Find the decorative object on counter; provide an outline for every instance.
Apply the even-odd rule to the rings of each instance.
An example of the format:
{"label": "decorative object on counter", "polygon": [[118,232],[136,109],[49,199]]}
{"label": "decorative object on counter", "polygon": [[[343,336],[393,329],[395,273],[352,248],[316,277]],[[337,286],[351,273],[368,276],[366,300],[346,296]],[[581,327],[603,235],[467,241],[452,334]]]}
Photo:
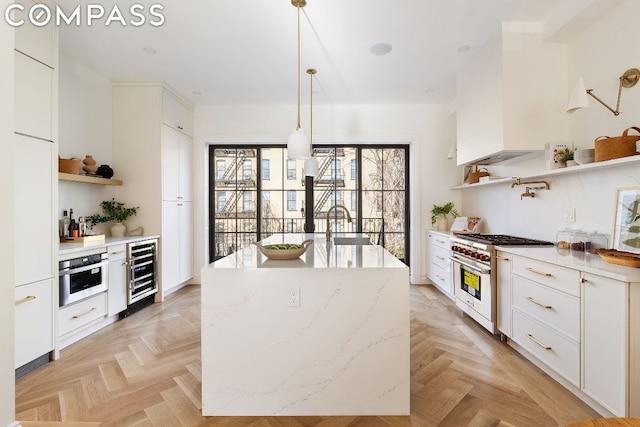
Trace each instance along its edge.
{"label": "decorative object on counter", "polygon": [[86,155],[85,159],[82,161],[84,165],[82,169],[85,173],[93,175],[95,174],[98,168],[96,165],[96,162],[91,155]]}
{"label": "decorative object on counter", "polygon": [[478,233],[480,228],[481,218],[479,217],[472,216],[470,217],[456,217],[453,222],[450,231],[457,233]]}
{"label": "decorative object on counter", "polygon": [[74,158],[68,159],[64,159],[58,156],[58,162],[59,172],[63,173],[74,174],[80,174],[80,160]]}
{"label": "decorative object on counter", "polygon": [[630,252],[620,251],[613,249],[602,249],[597,251],[598,255],[607,262],[615,264],[620,265],[631,267],[640,268],[640,254]]}
{"label": "decorative object on counter", "polygon": [[614,249],[621,251],[626,251],[636,253],[640,253],[640,187],[634,187],[630,188],[618,188],[616,198],[614,224],[612,243]]}
{"label": "decorative object on counter", "polygon": [[144,230],[142,226],[140,226],[136,228],[129,231],[128,234],[130,236],[141,236],[144,234]]}
{"label": "decorative object on counter", "polygon": [[570,249],[572,230],[568,228],[565,228],[565,229],[558,232],[556,236],[556,247],[559,249]]}
{"label": "decorative object on counter", "polygon": [[305,253],[308,247],[313,243],[313,239],[308,239],[299,244],[289,244],[285,243],[281,244],[271,244],[264,246],[257,242],[252,243],[257,246],[261,253],[268,258],[274,260],[295,260]]}
{"label": "decorative object on counter", "polygon": [[101,165],[96,169],[96,174],[104,178],[109,179],[113,177],[114,173],[113,169],[108,165]]}
{"label": "decorative object on counter", "polygon": [[439,206],[434,204],[431,213],[431,217],[432,225],[435,225],[438,231],[446,231],[448,228],[447,224],[448,222],[448,216],[450,215],[454,218],[458,217],[459,215],[458,211],[457,211],[453,202],[449,202],[442,206]]}
{"label": "decorative object on counter", "polygon": [[300,67],[300,9],[306,5],[306,0],[291,0],[291,4],[297,8],[297,36],[298,40],[297,47],[297,115],[297,124],[295,128],[288,137],[287,148],[287,158],[294,160],[303,160],[309,157],[311,143],[307,134],[301,127],[300,112]]}
{"label": "decorative object on counter", "polygon": [[570,250],[573,252],[584,252],[589,247],[588,233],[581,230],[576,230],[572,232],[570,240]]}
{"label": "decorative object on counter", "polygon": [[105,234],[93,234],[91,235],[87,235],[79,237],[74,237],[60,238],[60,243],[81,243],[85,246],[88,246],[105,242]]}
{"label": "decorative object on counter", "polygon": [[619,109],[621,97],[622,88],[633,88],[640,79],[640,71],[636,68],[631,68],[626,70],[623,75],[619,77],[619,85],[616,106],[615,110],[595,95],[593,93],[593,89],[586,89],[584,81],[581,77],[578,79],[575,86],[567,108],[567,113],[573,113],[579,109],[589,107],[587,95],[591,96],[610,111],[617,117],[620,113]]}
{"label": "decorative object on counter", "polygon": [[126,227],[123,223],[126,219],[137,214],[137,209],[140,207],[134,207],[126,208],[123,203],[115,201],[113,198],[109,201],[104,201],[100,203],[102,214],[94,214],[87,217],[86,218],[87,223],[92,227],[99,223],[112,222],[116,222],[111,228],[112,237],[123,237],[126,232]]}
{"label": "decorative object on counter", "polygon": [[600,233],[596,231],[594,231],[588,234],[588,246],[586,250],[587,253],[594,254],[598,251],[602,249],[608,249],[608,237],[604,234]]}
{"label": "decorative object on counter", "polygon": [[[567,147],[565,147],[564,150],[557,150],[559,149],[554,150],[554,159],[560,166],[558,167],[574,166],[578,163],[573,162],[574,158],[574,150]],[[572,164],[568,164],[571,160]]]}
{"label": "decorative object on counter", "polygon": [[472,170],[469,174],[468,182],[469,184],[473,184],[478,183],[481,177],[489,176],[490,174],[486,168],[481,168],[476,170]]}
{"label": "decorative object on counter", "polygon": [[567,166],[561,162],[557,159],[557,155],[565,151],[569,147],[565,144],[556,144],[547,143],[545,146],[545,163],[546,169],[556,169],[561,168]]}
{"label": "decorative object on counter", "polygon": [[640,128],[636,127],[630,127],[625,129],[622,136],[613,137],[603,136],[596,138],[594,142],[595,146],[595,161],[597,162],[636,155],[636,144],[640,139],[640,135],[628,135],[629,130],[634,130],[640,134]]}
{"label": "decorative object on counter", "polygon": [[595,162],[595,149],[576,149],[574,152],[574,159],[578,165],[581,165]]}

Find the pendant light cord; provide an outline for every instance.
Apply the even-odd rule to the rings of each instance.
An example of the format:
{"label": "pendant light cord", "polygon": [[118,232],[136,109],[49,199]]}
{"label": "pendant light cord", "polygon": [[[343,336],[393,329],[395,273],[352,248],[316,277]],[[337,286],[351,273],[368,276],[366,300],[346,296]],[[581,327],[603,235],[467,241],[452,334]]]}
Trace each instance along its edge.
{"label": "pendant light cord", "polygon": [[312,158],[313,155],[313,146],[312,148],[313,140],[313,76],[315,72],[315,70],[308,70],[307,72],[309,73],[310,77],[310,136],[309,153]]}
{"label": "pendant light cord", "polygon": [[297,51],[297,72],[298,76],[297,91],[298,96],[297,103],[298,101],[297,112],[297,124],[296,131],[300,130],[301,126],[300,113],[300,107],[301,99],[300,95],[301,81],[300,70],[301,66],[300,55],[300,37],[301,39],[300,32],[300,4],[298,3],[296,7],[297,9],[298,40]]}

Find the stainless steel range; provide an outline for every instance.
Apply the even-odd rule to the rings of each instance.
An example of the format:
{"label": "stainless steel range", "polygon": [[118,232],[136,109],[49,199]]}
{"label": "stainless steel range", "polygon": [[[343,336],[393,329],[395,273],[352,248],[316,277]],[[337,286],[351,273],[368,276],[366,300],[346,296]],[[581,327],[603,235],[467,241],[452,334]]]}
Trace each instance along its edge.
{"label": "stainless steel range", "polygon": [[551,242],[506,235],[474,234],[457,234],[451,237],[451,248],[453,253],[451,257],[456,303],[462,310],[493,334],[497,334],[496,319],[496,297],[497,293],[496,254],[496,246],[554,246]]}

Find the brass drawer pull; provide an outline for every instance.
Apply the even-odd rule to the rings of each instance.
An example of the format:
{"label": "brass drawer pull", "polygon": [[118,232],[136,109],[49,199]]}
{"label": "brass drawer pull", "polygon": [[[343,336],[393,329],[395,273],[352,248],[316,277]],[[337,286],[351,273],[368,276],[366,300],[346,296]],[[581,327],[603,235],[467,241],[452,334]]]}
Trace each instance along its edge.
{"label": "brass drawer pull", "polygon": [[544,304],[540,302],[529,296],[529,297],[525,298],[529,301],[546,309],[552,309],[552,306]]}
{"label": "brass drawer pull", "polygon": [[552,347],[544,345],[530,334],[527,334],[527,337],[535,343],[546,350],[552,350]]}
{"label": "brass drawer pull", "polygon": [[547,277],[552,277],[552,274],[543,272],[530,267],[527,267],[526,270],[533,273],[541,275]]}
{"label": "brass drawer pull", "polygon": [[497,254],[496,258],[499,259],[507,261],[511,260],[507,257],[505,257],[498,255]]}
{"label": "brass drawer pull", "polygon": [[87,315],[98,309],[95,307],[94,307],[84,312],[79,314],[72,317],[74,319],[78,319]]}
{"label": "brass drawer pull", "polygon": [[111,255],[116,255],[124,253],[126,251],[114,251],[116,252],[111,252]]}
{"label": "brass drawer pull", "polygon": [[436,243],[437,242],[441,244],[446,244],[446,242],[442,240],[436,239]]}
{"label": "brass drawer pull", "polygon": [[14,302],[16,306],[22,304],[36,299],[36,296],[30,295]]}

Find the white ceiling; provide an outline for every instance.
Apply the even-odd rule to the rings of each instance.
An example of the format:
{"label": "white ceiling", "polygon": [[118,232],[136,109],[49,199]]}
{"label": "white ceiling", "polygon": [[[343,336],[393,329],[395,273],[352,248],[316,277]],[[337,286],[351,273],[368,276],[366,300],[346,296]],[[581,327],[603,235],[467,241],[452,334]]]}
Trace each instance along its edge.
{"label": "white ceiling", "polygon": [[[301,56],[302,102],[309,102],[309,76],[305,71],[309,66],[318,69],[314,82],[314,103],[343,104],[362,104],[449,103],[455,99],[455,72],[503,21],[544,21],[565,2],[584,3],[594,0],[309,0],[301,12]],[[114,80],[163,80],[197,105],[296,104],[297,82],[297,9],[287,0],[159,0],[137,2],[144,5],[162,4],[165,23],[159,27],[122,25],[116,22],[107,27],[102,18],[89,27],[85,24],[78,26],[62,26],[60,30],[60,48],[64,54]],[[116,3],[127,21],[133,18],[128,10],[129,3],[102,0],[100,4],[109,12]],[[393,48],[389,55],[374,56],[369,50],[376,43],[389,43]],[[59,4],[67,11],[77,6],[78,1],[60,0]],[[472,48],[461,54],[458,48],[466,44]],[[144,53],[145,46],[155,49],[157,54]]]}

